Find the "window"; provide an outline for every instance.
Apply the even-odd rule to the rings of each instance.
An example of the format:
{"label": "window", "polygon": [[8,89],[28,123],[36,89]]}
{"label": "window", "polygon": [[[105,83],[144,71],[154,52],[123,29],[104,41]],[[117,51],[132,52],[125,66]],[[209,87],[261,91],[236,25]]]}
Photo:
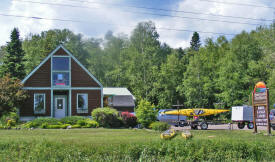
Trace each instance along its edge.
{"label": "window", "polygon": [[77,113],[88,113],[88,94],[77,94]]}
{"label": "window", "polygon": [[69,72],[53,72],[52,75],[53,75],[52,80],[53,78],[53,86],[69,86],[69,81],[70,83],[69,76]]}
{"label": "window", "polygon": [[67,57],[53,57],[53,70],[62,71],[68,71],[69,69],[69,58]]}
{"label": "window", "polygon": [[34,96],[34,113],[37,114],[44,114],[45,112],[45,94],[41,94],[35,93]]}

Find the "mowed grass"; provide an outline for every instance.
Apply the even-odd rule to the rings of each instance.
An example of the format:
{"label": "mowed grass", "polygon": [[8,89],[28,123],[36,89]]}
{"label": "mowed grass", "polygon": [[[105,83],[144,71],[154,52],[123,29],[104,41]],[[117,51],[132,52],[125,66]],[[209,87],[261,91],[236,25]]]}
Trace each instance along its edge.
{"label": "mowed grass", "polygon": [[57,130],[36,129],[32,130],[0,130],[0,160],[3,161],[241,161],[245,160],[252,161],[275,161],[275,136],[266,136],[264,131],[258,134],[254,134],[250,131],[236,130],[232,131],[226,130],[211,130],[203,131],[201,130],[191,131],[194,136],[191,140],[184,140],[179,134],[171,140],[161,140],[159,132],[149,130],[123,129],[107,129],[100,128],[96,129],[75,129],[65,130],[61,129]]}

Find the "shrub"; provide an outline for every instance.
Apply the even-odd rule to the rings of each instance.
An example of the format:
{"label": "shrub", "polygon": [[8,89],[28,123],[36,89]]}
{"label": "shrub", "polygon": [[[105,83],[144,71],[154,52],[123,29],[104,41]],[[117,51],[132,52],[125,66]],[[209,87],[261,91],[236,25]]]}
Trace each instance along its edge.
{"label": "shrub", "polygon": [[99,127],[99,123],[95,121],[90,119],[86,119],[85,123],[86,121],[86,127],[89,128],[98,128]]}
{"label": "shrub", "polygon": [[9,119],[7,123],[7,126],[10,127],[15,126],[16,125],[16,121],[12,119]]}
{"label": "shrub", "polygon": [[128,112],[122,112],[121,115],[122,121],[125,127],[129,128],[130,127],[135,127],[137,124],[137,120],[136,116]]}
{"label": "shrub", "polygon": [[25,128],[30,128],[34,127],[33,123],[34,122],[30,121],[24,124],[23,125],[22,127]]}
{"label": "shrub", "polygon": [[45,117],[41,117],[37,118],[27,123],[27,125],[29,128],[33,127],[37,127],[42,126],[43,123],[46,123],[50,125],[57,125],[59,124],[59,120],[55,118]]}
{"label": "shrub", "polygon": [[145,100],[141,100],[137,108],[136,113],[137,118],[139,123],[141,123],[144,127],[148,128],[149,124],[150,124],[155,121],[156,121],[156,111],[154,109],[154,105],[151,105],[151,103]]}
{"label": "shrub", "polygon": [[68,124],[73,125],[77,124],[77,121],[82,120],[86,119],[84,118],[86,117],[78,116],[68,116],[70,117],[65,117],[61,119],[60,118],[60,122],[62,122],[64,124]]}
{"label": "shrub", "polygon": [[27,98],[26,91],[22,89],[23,87],[20,80],[18,79],[12,78],[8,75],[7,75],[0,78],[0,116],[11,111],[14,111],[15,108],[19,108],[22,104],[23,101]]}
{"label": "shrub", "polygon": [[81,128],[81,126],[79,125],[72,125],[71,128]]}
{"label": "shrub", "polygon": [[62,125],[49,125],[48,124],[47,129],[58,129],[62,128]]}
{"label": "shrub", "polygon": [[69,126],[71,125],[69,124],[64,124],[60,126],[62,129],[65,129]]}
{"label": "shrub", "polygon": [[84,126],[86,125],[86,121],[84,120],[78,120],[77,123],[77,125]]}
{"label": "shrub", "polygon": [[48,127],[48,123],[46,122],[44,123],[42,123],[41,128],[46,129]]}
{"label": "shrub", "polygon": [[149,128],[154,130],[157,131],[164,131],[170,128],[170,125],[168,123],[164,122],[154,122],[150,124]]}
{"label": "shrub", "polygon": [[0,120],[2,125],[5,125],[9,127],[15,126],[18,121],[19,121],[19,117],[16,112],[8,112],[10,113],[5,113],[1,118]]}
{"label": "shrub", "polygon": [[93,120],[97,121],[98,122],[100,126],[108,128],[115,127],[119,127],[123,124],[122,123],[121,119],[118,118],[118,114],[117,110],[110,108],[106,107],[104,108],[98,108],[93,110],[92,112],[92,116]]}

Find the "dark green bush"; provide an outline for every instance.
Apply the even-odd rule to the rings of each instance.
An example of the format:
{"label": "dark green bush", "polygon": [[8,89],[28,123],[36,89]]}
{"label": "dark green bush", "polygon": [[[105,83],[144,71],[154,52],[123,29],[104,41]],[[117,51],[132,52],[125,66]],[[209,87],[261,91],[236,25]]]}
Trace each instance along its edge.
{"label": "dark green bush", "polygon": [[122,121],[125,127],[127,128],[132,127],[132,128],[136,126],[137,124],[137,120],[136,116],[132,114],[129,112],[122,112],[121,115]]}
{"label": "dark green bush", "polygon": [[85,121],[86,123],[85,127],[88,128],[98,128],[99,127],[99,123],[95,121],[90,119],[86,119]]}
{"label": "dark green bush", "polygon": [[79,125],[72,125],[71,128],[81,128],[81,126]]}
{"label": "dark green bush", "polygon": [[34,128],[42,126],[43,123],[48,123],[50,125],[56,125],[60,124],[58,119],[54,118],[46,117],[41,117],[37,118],[31,121],[26,124],[29,128],[34,127]]}
{"label": "dark green bush", "polygon": [[138,105],[135,112],[136,112],[136,116],[138,120],[138,122],[142,124],[144,127],[148,128],[148,127],[152,122],[156,121],[157,110],[156,112],[155,110],[155,106],[150,103],[149,101],[145,100],[141,100]]}
{"label": "dark green bush", "polygon": [[86,125],[86,121],[84,120],[78,120],[77,123],[77,125],[84,126]]}
{"label": "dark green bush", "polygon": [[85,117],[79,116],[70,116],[62,118],[60,120],[61,123],[66,124],[74,125],[77,124],[78,121],[81,120],[85,120]]}
{"label": "dark green bush", "polygon": [[11,126],[15,126],[16,124],[17,122],[18,124],[19,118],[19,117],[16,112],[8,112],[10,113],[6,113],[3,115],[2,116],[0,120],[0,121],[2,125],[6,125],[10,127]]}
{"label": "dark green bush", "polygon": [[98,108],[93,110],[92,112],[92,116],[93,120],[97,121],[98,122],[100,126],[108,128],[119,127],[123,126],[122,125],[122,119],[120,118],[118,118],[118,111],[114,109],[106,107],[104,108]]}
{"label": "dark green bush", "polygon": [[50,129],[58,129],[63,128],[62,125],[49,125],[45,128]]}
{"label": "dark green bush", "polygon": [[170,125],[168,123],[164,122],[154,122],[150,124],[149,128],[157,131],[164,131],[170,128]]}
{"label": "dark green bush", "polygon": [[47,128],[49,124],[46,122],[42,124],[41,127],[41,128],[46,129],[47,129]]}

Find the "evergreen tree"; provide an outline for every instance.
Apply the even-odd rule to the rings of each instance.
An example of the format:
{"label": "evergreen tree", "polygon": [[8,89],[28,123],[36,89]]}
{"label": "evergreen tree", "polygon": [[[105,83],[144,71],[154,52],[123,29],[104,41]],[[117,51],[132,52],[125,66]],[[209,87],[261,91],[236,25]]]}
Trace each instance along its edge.
{"label": "evergreen tree", "polygon": [[1,76],[3,76],[7,74],[10,74],[12,78],[13,77],[20,79],[23,79],[24,75],[25,76],[23,60],[24,54],[24,52],[22,48],[22,43],[20,39],[19,38],[19,32],[17,28],[14,28],[12,32],[10,37],[11,39],[11,41],[7,43],[6,52],[6,53],[3,58],[3,63],[1,67]]}
{"label": "evergreen tree", "polygon": [[200,40],[199,33],[198,32],[194,32],[192,38],[191,43],[190,41],[191,49],[192,49],[196,51],[198,51],[200,47],[201,43],[200,45]]}

